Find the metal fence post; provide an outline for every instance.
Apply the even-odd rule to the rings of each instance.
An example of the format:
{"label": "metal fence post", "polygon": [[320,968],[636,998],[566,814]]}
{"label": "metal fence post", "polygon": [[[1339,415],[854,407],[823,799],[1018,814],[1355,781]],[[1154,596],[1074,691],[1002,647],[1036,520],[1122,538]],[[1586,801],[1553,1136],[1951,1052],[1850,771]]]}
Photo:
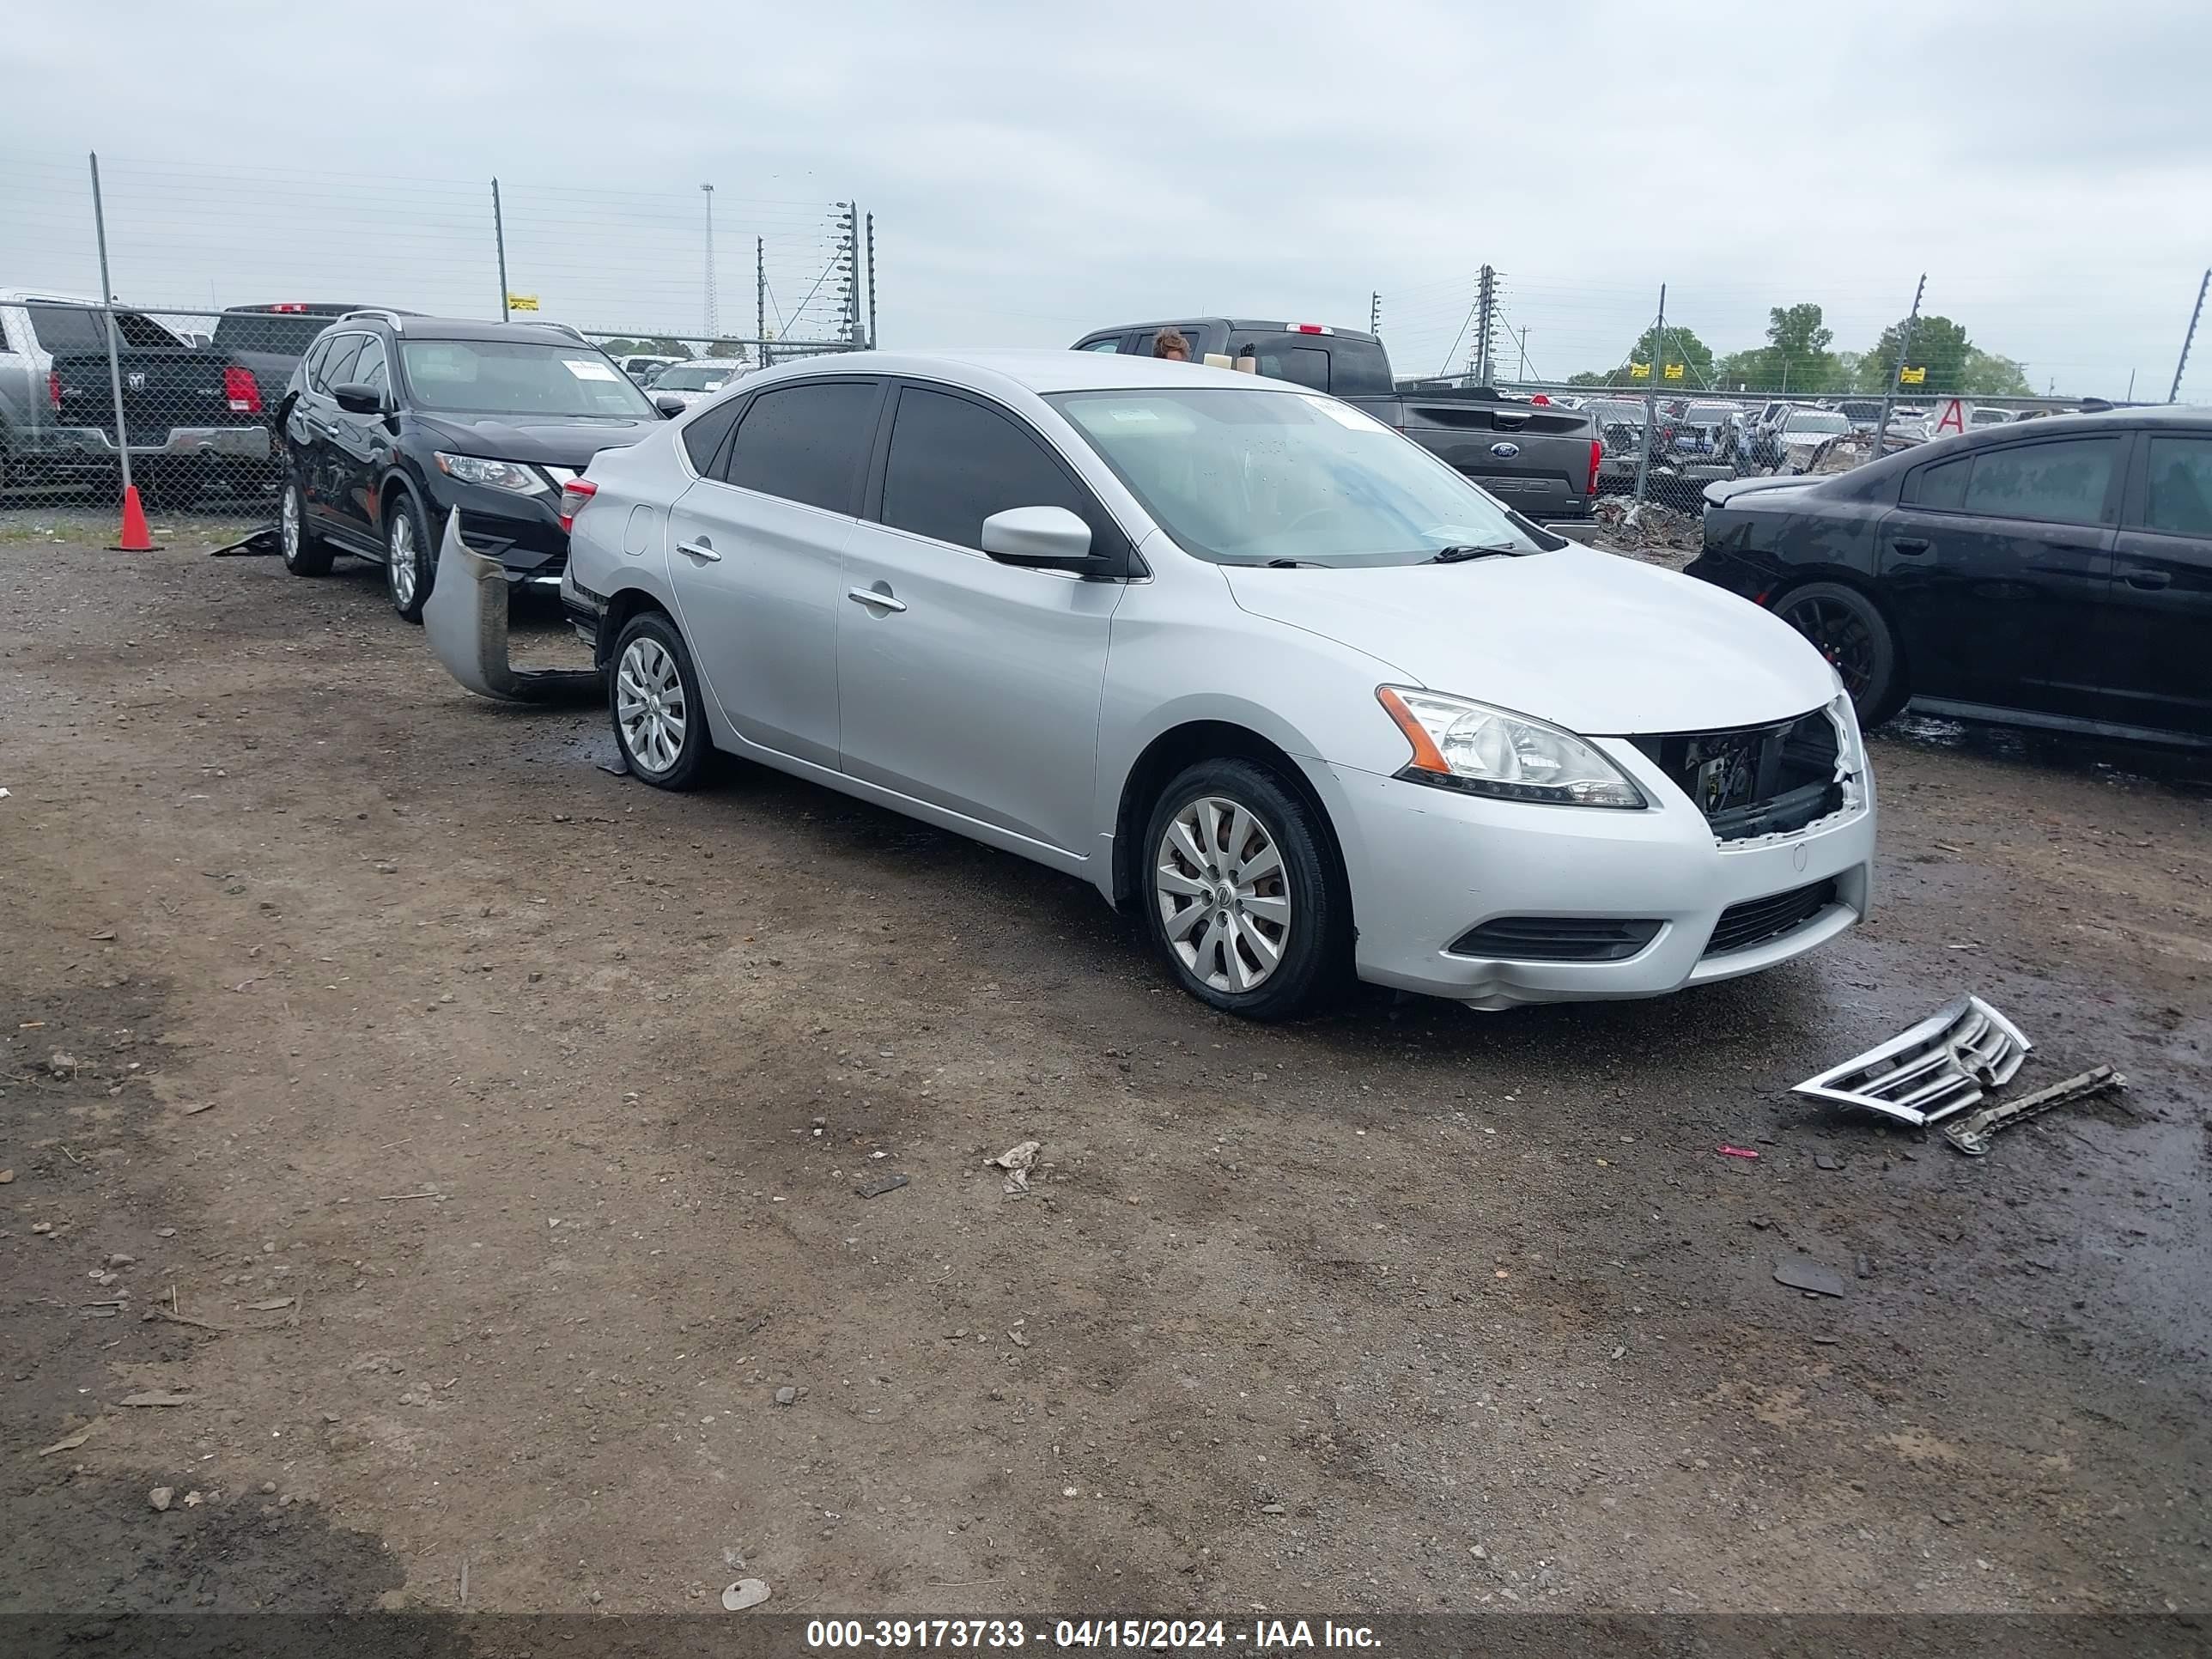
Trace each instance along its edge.
{"label": "metal fence post", "polygon": [[1880,459],[1886,454],[1887,430],[1890,422],[1895,392],[1908,357],[1919,307],[1924,296],[1925,276],[1923,271],[1916,289],[1916,295],[1901,337],[1898,358],[1888,380],[1873,445],[1872,459]]}
{"label": "metal fence post", "polygon": [[105,228],[104,210],[97,153],[88,153],[92,194],[99,258],[101,296],[123,492],[126,500],[133,487],[129,440],[123,400],[118,333],[114,315]]}
{"label": "metal fence post", "polygon": [[[1656,378],[1647,391],[1644,423],[1639,453],[1634,496],[1638,504],[1646,500],[1648,471],[1656,434],[1657,403]],[[1648,354],[1647,375],[1652,375],[1658,366],[1662,354],[1661,343],[1663,337],[1666,284],[1661,285],[1657,318],[1651,337],[1652,350]]]}
{"label": "metal fence post", "polygon": [[2200,289],[2177,365],[2167,402],[2171,404],[2177,402],[2184,374],[2203,307],[2208,287],[2212,289],[2212,268],[2208,268],[2200,282]]}
{"label": "metal fence post", "polygon": [[500,304],[501,322],[510,321],[508,279],[504,250],[503,220],[499,182],[495,177],[491,179],[491,188],[500,288]]}
{"label": "metal fence post", "polygon": [[866,287],[867,343],[870,349],[878,349],[873,228],[873,216],[871,211],[866,216]]}

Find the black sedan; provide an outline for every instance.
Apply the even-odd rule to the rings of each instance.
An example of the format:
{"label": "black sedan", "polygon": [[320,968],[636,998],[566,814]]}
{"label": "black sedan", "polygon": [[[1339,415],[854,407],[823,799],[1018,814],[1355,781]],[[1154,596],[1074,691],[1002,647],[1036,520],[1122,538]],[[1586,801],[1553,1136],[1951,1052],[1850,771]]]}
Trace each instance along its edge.
{"label": "black sedan", "polygon": [[1923,445],[1832,477],[1717,483],[1705,491],[1705,547],[1688,571],[1768,607],[1802,631],[1832,662],[1869,726],[1911,704],[1923,712],[2116,736],[2212,744],[2212,408],[2146,408],[2001,425]]}
{"label": "black sedan", "polygon": [[582,471],[599,451],[636,442],[682,403],[657,405],[596,348],[560,326],[453,321],[366,308],[327,326],[301,359],[276,414],[283,471],[278,523],[285,564],[296,574],[321,575],[339,551],[381,562],[392,604],[404,618],[418,621],[435,574],[438,536],[447,511],[458,507],[467,543],[501,562],[512,583],[557,586],[568,544],[561,512],[563,483]]}

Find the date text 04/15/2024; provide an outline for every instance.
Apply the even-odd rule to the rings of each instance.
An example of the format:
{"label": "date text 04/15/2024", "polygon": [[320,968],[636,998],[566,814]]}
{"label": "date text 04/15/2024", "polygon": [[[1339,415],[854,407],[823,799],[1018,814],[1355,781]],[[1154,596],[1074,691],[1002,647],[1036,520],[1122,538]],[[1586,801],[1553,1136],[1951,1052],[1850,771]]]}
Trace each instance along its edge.
{"label": "date text 04/15/2024", "polygon": [[1262,1651],[1323,1648],[1375,1650],[1381,1642],[1370,1626],[1299,1620],[1257,1620],[1241,1628],[1221,1619],[1060,1619],[1031,1632],[1024,1620],[899,1620],[810,1619],[805,1640],[809,1650],[900,1650],[915,1648],[1018,1649],[1031,1642],[1056,1648],[1170,1651],[1211,1649]]}

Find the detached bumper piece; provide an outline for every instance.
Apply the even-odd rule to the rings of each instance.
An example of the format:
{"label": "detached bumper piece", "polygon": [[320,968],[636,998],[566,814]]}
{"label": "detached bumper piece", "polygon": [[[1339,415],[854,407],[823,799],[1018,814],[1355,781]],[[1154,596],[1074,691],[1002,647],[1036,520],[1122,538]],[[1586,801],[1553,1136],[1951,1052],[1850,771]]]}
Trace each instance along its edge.
{"label": "detached bumper piece", "polygon": [[1793,1092],[1876,1113],[1920,1127],[1978,1104],[1986,1091],[2003,1085],[2018,1072],[2032,1044],[2003,1015],[1977,996],[1961,999],[1883,1044],[1794,1087]]}
{"label": "detached bumper piece", "polygon": [[2106,1064],[2015,1100],[1980,1109],[1946,1126],[1942,1133],[1957,1150],[1971,1157],[1986,1156],[1992,1139],[1998,1131],[2063,1105],[2112,1089],[2125,1088],[2128,1079]]}
{"label": "detached bumper piece", "polygon": [[510,665],[508,641],[509,576],[504,564],[471,549],[462,539],[458,510],[447,518],[431,592],[423,607],[422,620],[428,643],[443,666],[465,688],[495,700],[527,703],[583,700],[603,694],[604,684],[596,670],[517,670]]}

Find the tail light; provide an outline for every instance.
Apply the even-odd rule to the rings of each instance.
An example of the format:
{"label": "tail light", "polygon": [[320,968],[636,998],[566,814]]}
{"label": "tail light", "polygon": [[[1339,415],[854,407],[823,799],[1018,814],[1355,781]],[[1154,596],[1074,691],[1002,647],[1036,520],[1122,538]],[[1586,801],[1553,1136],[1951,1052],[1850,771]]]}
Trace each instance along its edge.
{"label": "tail light", "polygon": [[63,389],[58,372],[50,371],[47,379],[47,387],[51,407],[58,414],[61,409],[63,401]]}
{"label": "tail light", "polygon": [[234,413],[258,415],[263,412],[263,403],[257,379],[251,370],[240,366],[226,366],[223,374],[223,394],[229,410]]}
{"label": "tail light", "polygon": [[596,494],[598,485],[587,478],[578,477],[568,480],[563,483],[562,499],[558,516],[560,525],[564,533],[571,531],[576,515]]}
{"label": "tail light", "polygon": [[1594,497],[1596,494],[1599,471],[1605,446],[1601,439],[1592,439],[1589,447],[1589,469],[1585,494]]}

